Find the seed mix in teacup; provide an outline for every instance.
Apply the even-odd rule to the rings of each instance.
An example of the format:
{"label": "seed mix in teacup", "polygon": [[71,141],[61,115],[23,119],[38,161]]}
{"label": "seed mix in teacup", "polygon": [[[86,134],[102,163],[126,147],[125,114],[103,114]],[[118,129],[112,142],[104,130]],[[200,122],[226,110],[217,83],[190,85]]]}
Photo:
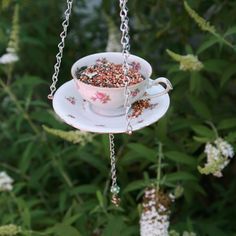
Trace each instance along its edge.
{"label": "seed mix in teacup", "polygon": [[[115,88],[124,87],[127,80],[124,76],[123,65],[121,64],[117,64],[110,62],[104,58],[100,59],[98,59],[95,64],[87,67],[83,67],[77,70],[76,73],[76,77],[81,81],[87,84],[99,87]],[[129,65],[128,75],[127,76],[129,77],[130,81],[128,85],[134,85],[141,82],[145,79],[140,73],[139,71],[140,67],[140,64],[138,63],[133,62],[133,63]]]}

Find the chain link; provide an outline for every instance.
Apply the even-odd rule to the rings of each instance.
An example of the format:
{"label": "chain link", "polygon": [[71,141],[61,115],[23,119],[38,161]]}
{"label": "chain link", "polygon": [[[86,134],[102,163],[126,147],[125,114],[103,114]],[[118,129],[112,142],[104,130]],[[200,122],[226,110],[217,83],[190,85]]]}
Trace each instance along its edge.
{"label": "chain link", "polygon": [[56,63],[54,66],[54,73],[52,77],[52,83],[50,87],[50,94],[48,95],[48,99],[53,99],[53,96],[56,90],[56,86],[58,79],[59,72],[60,70],[61,62],[63,55],[63,50],[65,46],[65,40],[67,36],[67,31],[68,29],[71,12],[72,10],[73,0],[67,0],[67,8],[64,14],[65,15],[65,19],[62,24],[63,28],[63,30],[61,34],[60,35],[61,41],[58,45],[59,52],[58,53],[56,56]]}
{"label": "chain link", "polygon": [[112,181],[111,185],[111,189],[112,197],[111,201],[114,205],[119,206],[120,201],[120,197],[119,199],[118,194],[120,190],[120,188],[117,183],[116,166],[115,148],[114,138],[114,134],[109,134],[110,152],[111,170],[111,181]]}
{"label": "chain link", "polygon": [[115,146],[114,141],[114,134],[109,134],[110,148],[110,153],[111,167],[111,171],[112,185],[110,186],[114,187],[117,186],[116,168],[115,149],[114,151]]}
{"label": "chain link", "polygon": [[130,79],[128,75],[129,67],[128,60],[130,53],[129,54],[130,48],[130,44],[129,27],[128,22],[129,24],[128,11],[127,4],[128,0],[120,0],[120,13],[121,23],[120,28],[122,35],[121,39],[123,58],[124,58],[123,65],[123,66],[125,85],[124,93],[125,99],[124,107],[126,108],[126,114],[125,114],[127,125],[127,130],[126,128],[127,133],[131,134],[132,132],[131,119],[128,114],[131,107],[130,96],[131,96],[131,92],[128,86],[130,82]]}

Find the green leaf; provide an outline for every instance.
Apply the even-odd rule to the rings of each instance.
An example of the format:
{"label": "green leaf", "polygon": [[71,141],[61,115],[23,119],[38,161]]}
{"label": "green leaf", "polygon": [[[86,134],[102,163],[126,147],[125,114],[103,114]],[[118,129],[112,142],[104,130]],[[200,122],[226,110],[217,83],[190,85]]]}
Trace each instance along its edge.
{"label": "green leaf", "polygon": [[96,193],[97,199],[99,203],[99,205],[103,208],[105,204],[104,203],[104,198],[100,190],[99,189]]}
{"label": "green leaf", "polygon": [[205,77],[201,76],[201,74],[197,72],[193,72],[191,73],[190,84],[190,91],[192,92],[196,92],[194,93],[199,94],[203,88],[202,89],[202,85],[204,82],[204,78]]}
{"label": "green leaf", "polygon": [[193,96],[188,96],[189,100],[190,103],[192,107],[199,116],[205,119],[210,120],[211,120],[212,114],[211,116],[210,110],[207,106],[206,103],[205,103],[198,98]]}
{"label": "green leaf", "polygon": [[236,140],[236,132],[230,132],[226,137],[225,139],[230,142],[235,142]]}
{"label": "green leaf", "polygon": [[223,74],[221,78],[220,84],[221,88],[224,84],[225,85],[226,82],[231,79],[234,74],[236,74],[236,69],[235,64],[230,64],[230,66],[226,69],[225,69]]}
{"label": "green leaf", "polygon": [[54,231],[57,236],[66,236],[64,235],[73,236],[82,236],[77,229],[69,225],[62,224],[58,224],[54,227]]}
{"label": "green leaf", "polygon": [[145,157],[146,159],[151,161],[152,162],[156,162],[157,160],[157,152],[152,150],[152,149],[147,147],[140,143],[130,143],[132,144],[128,144],[128,146],[129,148],[137,153],[137,155]]}
{"label": "green leaf", "polygon": [[174,173],[168,174],[165,176],[165,181],[169,182],[184,181],[197,181],[197,178],[193,175],[187,172],[181,171],[179,171]]}
{"label": "green leaf", "polygon": [[193,139],[198,142],[201,143],[205,143],[209,142],[209,138],[203,137],[193,136]]}
{"label": "green leaf", "polygon": [[231,36],[229,35],[236,34],[236,26],[232,26],[234,27],[230,27],[226,32],[224,35],[224,37]]}
{"label": "green leaf", "polygon": [[77,187],[74,187],[72,191],[73,194],[92,194],[96,193],[97,189],[98,191],[98,186],[90,184],[86,185],[81,185]]}
{"label": "green leaf", "polygon": [[231,129],[235,127],[236,127],[236,118],[229,118],[227,119],[221,120],[217,127],[219,128],[217,129]]}
{"label": "green leaf", "polygon": [[222,75],[229,62],[225,60],[221,59],[211,59],[204,61],[204,69],[209,72],[214,73],[221,75]]}
{"label": "green leaf", "polygon": [[198,49],[196,53],[198,55],[206,50],[211,47],[218,42],[219,42],[218,38],[212,37],[208,40],[203,42],[199,48]]}
{"label": "green leaf", "polygon": [[196,125],[191,128],[195,131],[196,134],[203,136],[201,137],[206,137],[210,139],[212,139],[216,138],[215,135],[214,131],[210,129],[205,126],[201,125]]}
{"label": "green leaf", "polygon": [[134,181],[127,185],[123,191],[125,193],[133,191],[144,188],[149,185],[148,184],[148,182],[147,184],[145,180],[136,180],[138,181]]}
{"label": "green leaf", "polygon": [[81,213],[77,213],[79,214],[76,214],[70,217],[65,218],[63,221],[64,224],[69,225],[73,224],[80,218],[82,214]]}
{"label": "green leaf", "polygon": [[177,163],[184,164],[191,166],[194,166],[194,168],[197,164],[197,162],[193,157],[181,152],[175,151],[164,152],[165,157],[166,157],[171,160]]}
{"label": "green leaf", "polygon": [[107,170],[107,166],[105,162],[104,164],[104,160],[100,159],[95,156],[93,156],[89,153],[88,152],[84,152],[82,153],[81,151],[81,155],[79,156],[79,160],[80,159],[86,162],[92,166],[99,170],[103,173],[105,174]]}
{"label": "green leaf", "polygon": [[125,225],[123,221],[122,217],[118,216],[114,216],[110,217],[107,225],[105,229],[104,230],[103,236],[119,236],[124,234],[122,234],[123,228],[125,228]]}
{"label": "green leaf", "polygon": [[20,170],[24,173],[27,171],[30,165],[31,158],[33,157],[33,153],[35,149],[35,144],[34,142],[30,142],[25,148],[25,149],[20,159],[19,166]]}

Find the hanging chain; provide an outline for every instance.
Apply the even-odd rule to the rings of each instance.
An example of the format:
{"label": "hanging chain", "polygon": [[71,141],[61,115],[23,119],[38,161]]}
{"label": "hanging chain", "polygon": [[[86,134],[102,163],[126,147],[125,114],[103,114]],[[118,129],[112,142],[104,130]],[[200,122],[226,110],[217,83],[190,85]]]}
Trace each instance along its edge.
{"label": "hanging chain", "polygon": [[[129,20],[128,15],[127,17],[128,11],[127,4],[128,0],[120,0],[120,11],[121,23],[120,28],[122,35],[121,39],[123,58],[123,67],[125,86],[124,92],[125,100],[124,106],[126,110],[126,114],[125,114],[127,125],[127,131],[130,135],[132,132],[132,128],[128,114],[131,107],[131,103],[129,97],[130,99],[131,92],[128,87],[129,83],[130,83],[130,79],[128,75],[129,69],[128,58],[130,54],[129,51],[130,51],[129,36],[129,25],[128,27]],[[110,151],[111,169],[111,181],[112,179],[111,188],[112,197],[111,201],[114,205],[119,206],[120,200],[118,196],[119,192],[120,192],[120,188],[117,183],[116,166],[115,146],[114,139],[114,134],[109,134]]]}
{"label": "hanging chain", "polygon": [[59,72],[60,70],[61,62],[63,55],[63,50],[65,46],[65,40],[67,36],[67,31],[68,29],[71,12],[72,10],[73,0],[67,0],[67,8],[64,14],[65,15],[65,19],[62,24],[63,28],[63,30],[61,34],[60,35],[61,41],[58,45],[59,52],[58,53],[56,56],[56,63],[54,66],[54,73],[52,77],[52,83],[50,87],[50,94],[48,95],[48,99],[53,99],[53,96],[56,90],[56,86],[58,79]]}
{"label": "hanging chain", "polygon": [[115,151],[114,134],[109,134],[110,151],[111,169],[111,179],[112,183],[111,184],[111,188],[110,190],[112,194],[112,198],[111,201],[115,206],[119,206],[120,200],[120,198],[118,196],[120,189],[120,188],[117,183],[116,168],[116,162]]}
{"label": "hanging chain", "polygon": [[126,129],[128,134],[132,134],[132,131],[131,120],[128,114],[131,107],[130,97],[131,93],[131,92],[128,86],[130,82],[130,78],[128,75],[129,69],[128,58],[130,54],[129,52],[130,50],[130,46],[129,27],[128,22],[129,24],[128,11],[127,4],[128,0],[120,0],[120,11],[121,23],[120,28],[122,35],[121,40],[123,57],[124,59],[123,63],[123,67],[125,83],[125,87],[124,91],[125,101],[124,106],[126,109],[126,114],[125,114],[127,125],[127,129]]}

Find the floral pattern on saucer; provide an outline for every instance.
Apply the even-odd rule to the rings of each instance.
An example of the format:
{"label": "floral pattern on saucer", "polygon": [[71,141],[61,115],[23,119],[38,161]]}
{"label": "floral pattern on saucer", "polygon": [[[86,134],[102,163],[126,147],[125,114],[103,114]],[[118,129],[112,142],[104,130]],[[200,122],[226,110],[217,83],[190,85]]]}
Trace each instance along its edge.
{"label": "floral pattern on saucer", "polygon": [[68,101],[73,105],[77,104],[76,103],[76,100],[74,96],[69,96],[67,97],[66,98],[67,102]]}

